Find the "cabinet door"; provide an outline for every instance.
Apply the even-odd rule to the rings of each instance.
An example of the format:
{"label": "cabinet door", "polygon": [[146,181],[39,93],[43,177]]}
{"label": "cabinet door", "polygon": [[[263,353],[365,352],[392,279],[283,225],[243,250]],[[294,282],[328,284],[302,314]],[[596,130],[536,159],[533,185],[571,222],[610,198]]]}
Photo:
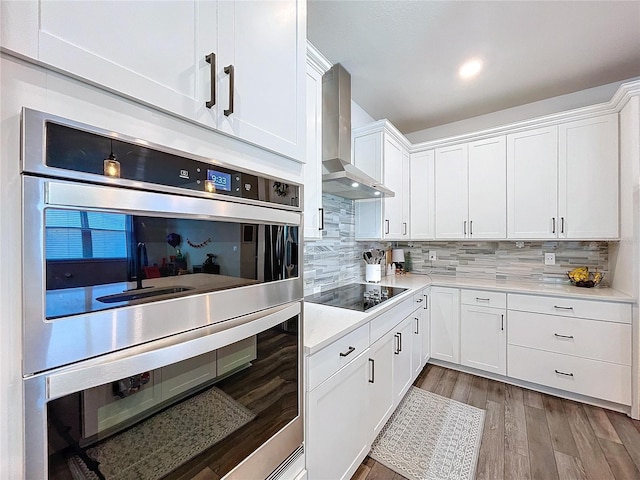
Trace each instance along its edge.
{"label": "cabinet door", "polygon": [[423,366],[422,358],[423,358],[422,352],[423,338],[424,335],[428,335],[428,332],[424,332],[423,310],[419,307],[412,315],[412,320],[413,324],[412,329],[412,358],[411,362],[412,368],[412,382],[420,373]]}
{"label": "cabinet door", "polygon": [[394,197],[384,198],[384,239],[398,239],[407,238],[405,234],[408,225],[403,217],[404,204],[404,173],[406,170],[403,166],[404,160],[403,149],[399,143],[388,135],[384,135],[384,159],[383,166],[384,174],[383,179],[384,185],[395,193]]}
{"label": "cabinet door", "polygon": [[369,431],[367,412],[368,405],[369,353],[365,352],[308,394],[308,409],[306,413],[308,421],[306,457],[309,480],[340,479],[349,479],[366,455],[369,449],[368,435]]}
{"label": "cabinet door", "polygon": [[[227,133],[268,149],[302,161],[305,153],[305,92],[306,46],[305,7],[304,2],[295,0],[259,1],[218,1],[218,17],[219,64],[223,71],[218,80],[218,128]],[[230,66],[234,67],[226,73],[224,69]],[[229,112],[233,102],[233,113]]]}
{"label": "cabinet door", "polygon": [[304,169],[304,239],[321,239],[324,226],[324,212],[322,208],[322,105],[322,73],[308,63],[306,78],[306,130],[307,134],[306,151],[306,162]]}
{"label": "cabinet door", "polygon": [[557,237],[557,127],[553,126],[507,135],[507,221],[508,239],[552,239]]}
{"label": "cabinet door", "polygon": [[381,240],[383,237],[383,229],[382,212],[383,210],[382,199],[368,199],[366,200],[359,200],[355,202],[355,236],[356,240],[368,240],[372,239]]}
{"label": "cabinet door", "polygon": [[618,114],[612,114],[559,125],[559,234],[560,238],[581,239],[600,239],[615,238],[619,237],[618,228]]}
{"label": "cabinet door", "polygon": [[431,356],[431,323],[430,319],[431,307],[430,308],[431,289],[429,287],[423,291],[423,296],[425,300],[422,309],[422,347],[421,349],[422,361],[423,368],[427,363]]}
{"label": "cabinet door", "polygon": [[480,239],[499,239],[506,238],[506,144],[505,136],[468,143],[468,179],[469,237]]}
{"label": "cabinet door", "polygon": [[369,354],[369,366],[370,370],[369,387],[369,408],[368,415],[369,421],[368,440],[373,441],[393,412],[394,408],[393,375],[393,360],[395,344],[395,331],[390,331],[371,346]]}
{"label": "cabinet door", "polygon": [[393,362],[393,390],[395,399],[394,405],[398,405],[411,385],[412,381],[412,352],[413,338],[412,340],[414,325],[413,316],[411,315],[406,318],[393,330],[395,340]]}
{"label": "cabinet door", "polygon": [[459,308],[459,290],[450,288],[438,287],[432,287],[430,296],[431,356],[433,358],[455,363],[459,363],[459,321],[460,317]]}
{"label": "cabinet door", "polygon": [[434,165],[434,150],[411,154],[410,159],[410,232],[411,239],[418,240],[428,240],[434,238],[435,222],[435,194]]}
{"label": "cabinet door", "polygon": [[467,144],[450,147],[435,149],[435,239],[458,239],[465,238],[468,231],[467,221],[468,215],[467,164]]}
{"label": "cabinet door", "polygon": [[[192,0],[173,2],[151,0],[143,2],[120,2],[115,5],[110,1],[41,1],[39,9],[38,56],[40,61],[105,88],[173,113],[193,119],[197,112],[207,109],[204,104],[210,83],[210,67],[205,60],[205,55],[217,51],[217,23],[215,2],[199,2]],[[168,35],[167,32],[179,32],[179,35]]]}
{"label": "cabinet door", "polygon": [[461,305],[461,336],[460,340],[461,348],[461,364],[467,366],[502,375],[506,375],[506,327],[505,310],[487,307],[481,307],[469,305]]}
{"label": "cabinet door", "polygon": [[352,159],[354,166],[379,182],[383,183],[383,173],[382,169],[383,161],[383,152],[382,148],[383,142],[383,132],[375,132],[363,135],[354,136],[353,140]]}

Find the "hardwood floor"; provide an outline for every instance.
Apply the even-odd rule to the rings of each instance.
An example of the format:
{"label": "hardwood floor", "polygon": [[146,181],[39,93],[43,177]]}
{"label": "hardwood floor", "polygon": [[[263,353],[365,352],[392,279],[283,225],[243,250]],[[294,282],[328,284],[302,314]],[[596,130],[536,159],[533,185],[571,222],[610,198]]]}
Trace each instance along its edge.
{"label": "hardwood floor", "polygon": [[[476,473],[477,480],[640,480],[640,421],[633,420],[623,414],[575,402],[428,364],[416,380],[414,386],[485,410],[485,423]],[[351,480],[401,480],[405,478],[367,456]]]}

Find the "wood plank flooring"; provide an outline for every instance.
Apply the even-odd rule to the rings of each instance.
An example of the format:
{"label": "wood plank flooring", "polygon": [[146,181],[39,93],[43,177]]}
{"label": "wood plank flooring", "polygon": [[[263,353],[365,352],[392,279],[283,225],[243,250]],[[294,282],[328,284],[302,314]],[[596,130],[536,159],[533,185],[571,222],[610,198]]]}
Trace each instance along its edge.
{"label": "wood plank flooring", "polygon": [[[485,423],[476,473],[477,480],[640,480],[640,421],[633,420],[623,414],[575,402],[428,364],[416,380],[414,386],[485,410]],[[405,478],[367,456],[351,480],[401,480]]]}

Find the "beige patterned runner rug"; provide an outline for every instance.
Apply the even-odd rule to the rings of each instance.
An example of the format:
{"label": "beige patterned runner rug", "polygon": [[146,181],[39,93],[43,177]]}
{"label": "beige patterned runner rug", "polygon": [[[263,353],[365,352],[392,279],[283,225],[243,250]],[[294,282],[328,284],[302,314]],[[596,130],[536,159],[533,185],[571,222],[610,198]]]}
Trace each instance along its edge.
{"label": "beige patterned runner rug", "polygon": [[369,454],[372,458],[411,480],[473,480],[479,452],[485,416],[484,410],[437,395],[412,386],[374,442]]}
{"label": "beige patterned runner rug", "polygon": [[[205,391],[165,410],[125,431],[115,435],[85,451],[92,458],[100,462],[100,469],[106,480],[156,480],[166,475],[188,460],[221,440],[253,419],[256,415],[214,386]],[[98,476],[88,468],[78,456],[69,457],[68,465],[75,480],[97,480]]]}

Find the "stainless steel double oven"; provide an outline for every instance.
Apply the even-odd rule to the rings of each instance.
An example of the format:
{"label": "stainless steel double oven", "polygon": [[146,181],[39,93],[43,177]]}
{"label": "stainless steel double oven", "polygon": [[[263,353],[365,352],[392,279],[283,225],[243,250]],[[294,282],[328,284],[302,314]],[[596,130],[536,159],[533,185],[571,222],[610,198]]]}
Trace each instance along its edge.
{"label": "stainless steel double oven", "polygon": [[275,475],[301,455],[303,435],[302,409],[301,246],[301,187],[281,179],[271,178],[123,135],[24,108],[22,123],[23,241],[23,310],[26,478],[123,479],[191,478],[205,470],[216,478],[264,478]]}

